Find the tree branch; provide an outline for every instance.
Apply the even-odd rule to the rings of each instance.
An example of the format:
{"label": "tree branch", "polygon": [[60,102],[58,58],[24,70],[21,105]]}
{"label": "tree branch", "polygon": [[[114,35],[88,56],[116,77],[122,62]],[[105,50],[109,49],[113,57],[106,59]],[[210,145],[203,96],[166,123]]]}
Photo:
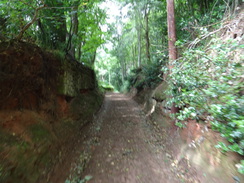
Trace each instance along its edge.
{"label": "tree branch", "polygon": [[216,33],[227,27],[229,27],[229,25],[225,25],[225,26],[218,29],[212,32],[206,33],[208,34],[203,35],[199,38],[197,38],[192,42],[189,44],[188,48],[191,49],[195,47],[199,42]]}
{"label": "tree branch", "polygon": [[33,18],[30,22],[25,25],[16,38],[17,40],[21,40],[26,30],[36,21],[38,17],[38,13],[40,10],[45,8],[46,6],[47,5],[43,5],[35,9],[35,13]]}

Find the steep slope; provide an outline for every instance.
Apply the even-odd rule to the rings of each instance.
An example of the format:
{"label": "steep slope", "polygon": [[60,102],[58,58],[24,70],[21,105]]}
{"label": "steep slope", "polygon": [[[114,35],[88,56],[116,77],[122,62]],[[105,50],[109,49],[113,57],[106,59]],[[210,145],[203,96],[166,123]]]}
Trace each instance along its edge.
{"label": "steep slope", "polygon": [[48,177],[52,173],[54,166],[61,162],[74,149],[77,142],[76,138],[80,136],[80,128],[91,120],[93,115],[99,108],[102,102],[103,96],[98,92],[95,74],[92,70],[73,60],[69,60],[63,56],[57,51],[47,52],[35,45],[23,42],[10,41],[10,42],[0,42],[0,182],[47,182]]}
{"label": "steep slope", "polygon": [[[165,92],[169,86],[168,81],[164,81],[155,89],[147,88],[136,94],[135,98],[141,105],[151,122],[156,125],[159,131],[165,130],[168,131],[167,140],[170,144],[169,149],[172,153],[175,162],[172,166],[176,167],[181,160],[187,160],[196,168],[199,175],[201,175],[201,182],[242,182],[244,178],[237,170],[241,171],[240,161],[243,160],[243,156],[234,152],[227,148],[226,152],[220,148],[216,148],[219,142],[226,144],[226,147],[230,147],[231,143],[226,140],[228,136],[213,130],[213,119],[207,111],[196,119],[190,119],[190,116],[181,123],[186,127],[180,129],[175,126],[173,121],[169,125],[170,117],[169,119],[170,111],[166,103],[170,97],[165,94]],[[195,97],[191,92],[193,90],[198,94],[202,90],[208,88],[209,85],[204,88],[196,83],[196,87],[186,87],[184,80],[188,76],[189,82],[194,81],[195,77],[199,80],[205,75],[191,75],[193,71],[190,70],[196,61],[204,57],[208,58],[208,62],[196,65],[196,67],[200,65],[206,66],[206,63],[210,65],[207,73],[212,76],[218,68],[215,70],[214,59],[220,62],[226,61],[229,65],[227,66],[223,64],[219,68],[227,68],[221,75],[228,77],[228,80],[225,82],[215,75],[211,81],[217,83],[216,90],[224,93],[230,92],[221,88],[221,84],[226,85],[230,88],[239,87],[231,95],[238,99],[243,99],[243,40],[244,31],[243,29],[244,17],[243,6],[232,20],[225,21],[219,28],[202,36],[202,40],[197,39],[190,44],[197,48],[199,42],[204,40],[206,45],[200,45],[206,49],[201,53],[200,51],[194,55],[195,59],[179,59],[180,64],[176,66],[178,70],[175,75],[174,79],[175,83],[180,83],[176,90],[183,93],[179,98],[184,95],[186,100],[188,99],[193,103],[191,99]],[[217,96],[206,98],[206,102],[209,107],[212,101],[217,102],[214,104],[222,104],[221,97]],[[241,144],[237,147],[243,150],[243,146],[240,142],[243,138],[243,131],[239,130],[238,140],[235,142]],[[243,130],[243,109],[237,117],[241,125],[240,125]],[[239,75],[232,75],[228,71],[232,67]],[[190,68],[186,75],[181,75],[186,67]],[[223,57],[220,57],[221,49],[229,50],[224,53]],[[203,109],[204,105],[202,102],[197,109]],[[243,106],[243,102],[237,103],[238,108]],[[222,124],[226,124],[232,120],[226,121],[222,120]],[[234,132],[235,128],[228,128],[229,131]],[[224,111],[225,104],[219,111]],[[226,102],[232,102],[232,99],[227,99]],[[188,107],[192,104],[188,104],[181,108]],[[226,111],[231,111],[227,106]],[[224,113],[220,113],[221,118]],[[214,46],[220,50],[214,49]],[[192,49],[189,55],[193,53]],[[237,67],[233,67],[236,63]],[[185,89],[185,93],[181,89]],[[237,152],[239,150],[233,149]]]}

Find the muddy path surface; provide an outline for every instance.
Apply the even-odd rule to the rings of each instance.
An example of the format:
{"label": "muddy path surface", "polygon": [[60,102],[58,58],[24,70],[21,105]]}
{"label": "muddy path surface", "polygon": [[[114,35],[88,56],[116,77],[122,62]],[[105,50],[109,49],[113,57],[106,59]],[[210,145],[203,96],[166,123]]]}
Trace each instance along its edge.
{"label": "muddy path surface", "polygon": [[162,131],[159,135],[154,129],[153,126],[147,123],[144,115],[136,102],[129,97],[123,94],[107,93],[102,109],[96,118],[96,121],[93,127],[96,134],[93,139],[93,145],[91,145],[91,149],[93,149],[89,162],[83,172],[81,178],[89,177],[88,183],[157,183],[192,182],[198,182],[197,178],[193,177],[194,172],[190,171],[185,163],[183,171],[192,172],[189,180],[187,177],[185,172],[185,177],[179,176],[180,170],[178,169],[172,169],[171,155],[163,143]]}

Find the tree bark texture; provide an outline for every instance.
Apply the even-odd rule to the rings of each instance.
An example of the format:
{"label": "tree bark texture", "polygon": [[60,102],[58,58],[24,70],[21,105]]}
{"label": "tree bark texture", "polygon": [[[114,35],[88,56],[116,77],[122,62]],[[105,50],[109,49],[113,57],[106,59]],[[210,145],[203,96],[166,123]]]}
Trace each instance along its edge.
{"label": "tree bark texture", "polygon": [[145,8],[145,32],[146,48],[146,55],[148,63],[152,62],[151,61],[150,54],[150,46],[149,31],[149,24],[148,26],[149,22],[149,16],[150,10],[147,8]]}
{"label": "tree bark texture", "polygon": [[[173,61],[177,59],[177,50],[175,45],[176,39],[176,34],[175,21],[174,4],[174,0],[167,0],[167,14],[168,32],[168,38],[169,56],[169,67],[170,73],[173,68]],[[177,113],[179,110],[175,105],[174,103],[171,109],[171,113]]]}
{"label": "tree bark texture", "polygon": [[[71,16],[72,26],[71,34],[73,39],[74,38],[77,39],[78,29],[79,24],[78,17],[78,6],[74,6],[72,10],[74,12]],[[76,46],[75,44],[76,40],[72,40],[71,43],[71,47],[70,52],[69,50],[71,56],[75,59],[76,59]]]}
{"label": "tree bark texture", "polygon": [[174,5],[174,0],[167,0],[167,14],[168,32],[168,38],[169,56],[169,65],[170,69],[173,68],[172,63],[173,61],[177,59],[177,50],[175,45],[176,39],[176,30],[175,26]]}
{"label": "tree bark texture", "polygon": [[139,24],[139,27],[137,31],[138,41],[138,66],[140,69],[141,65],[141,27]]}

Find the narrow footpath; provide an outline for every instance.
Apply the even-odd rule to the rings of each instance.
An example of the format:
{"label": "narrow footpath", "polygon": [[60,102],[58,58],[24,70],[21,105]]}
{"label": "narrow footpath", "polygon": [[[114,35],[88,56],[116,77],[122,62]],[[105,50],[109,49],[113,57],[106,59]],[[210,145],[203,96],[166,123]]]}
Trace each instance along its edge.
{"label": "narrow footpath", "polygon": [[[158,141],[154,136],[153,131],[151,131],[150,125],[146,122],[144,114],[140,110],[138,104],[129,97],[123,94],[107,93],[103,106],[97,118],[97,124],[96,129],[99,131],[95,140],[96,142],[91,158],[84,171],[81,177],[90,177],[89,183],[164,183],[185,182],[185,180],[179,177],[172,171],[169,159],[170,155],[166,153],[164,146],[160,145],[155,146],[154,142]],[[199,182],[195,180],[187,181],[188,182]]]}

